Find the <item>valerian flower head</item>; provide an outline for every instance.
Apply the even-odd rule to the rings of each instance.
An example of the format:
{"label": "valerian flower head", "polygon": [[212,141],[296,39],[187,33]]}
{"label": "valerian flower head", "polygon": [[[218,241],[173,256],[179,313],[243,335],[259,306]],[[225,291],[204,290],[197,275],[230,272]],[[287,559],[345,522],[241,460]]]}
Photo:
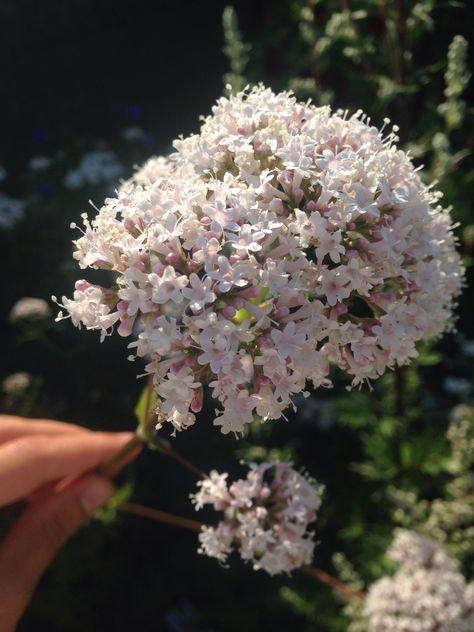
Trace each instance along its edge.
{"label": "valerian flower head", "polygon": [[373,584],[368,593],[365,605],[365,614],[367,618],[370,632],[472,632],[474,628],[474,587],[466,584],[464,577],[456,569],[456,563],[442,546],[430,539],[411,531],[398,530],[394,541],[388,552],[388,557],[400,564],[399,568],[393,577],[385,577]]}
{"label": "valerian flower head", "polygon": [[51,310],[47,302],[43,299],[30,297],[23,297],[14,304],[9,315],[9,319],[13,321],[17,321],[25,319],[45,319],[51,317]]}
{"label": "valerian flower head", "polygon": [[[378,377],[388,368],[406,364],[417,355],[416,342],[438,335],[450,325],[455,298],[460,292],[463,273],[448,212],[438,204],[440,195],[424,185],[408,156],[396,147],[396,135],[378,130],[361,111],[352,116],[298,101],[289,92],[276,94],[262,86],[219,100],[197,134],[175,141],[172,155],[150,160],[108,200],[91,221],[85,214],[83,234],[77,241],[74,256],[81,267],[114,271],[117,283],[112,289],[77,287],[73,301],[63,297],[63,305],[75,325],[110,333],[116,322],[119,335],[135,338],[129,345],[136,357],[146,357],[157,391],[161,393],[157,408],[162,422],[169,421],[178,429],[191,425],[202,401],[203,386],[210,385],[220,405],[214,422],[224,433],[240,431],[255,418],[278,419],[306,385],[331,386],[330,367],[332,363],[351,376],[353,387]],[[165,403],[167,396],[160,385],[184,369],[192,375],[187,412]]]}
{"label": "valerian flower head", "polygon": [[320,491],[313,480],[299,473],[289,463],[263,463],[258,465],[250,463],[247,477],[228,484],[227,475],[212,471],[208,477],[198,483],[199,491],[191,496],[197,510],[208,504],[212,504],[215,510],[223,512],[223,518],[216,527],[208,526],[203,527],[199,537],[201,545],[199,552],[224,562],[233,549],[237,549],[242,559],[250,562],[255,570],[263,569],[271,575],[290,571],[311,562],[314,548],[312,533],[308,529],[309,524],[317,519],[316,513],[321,504]]}

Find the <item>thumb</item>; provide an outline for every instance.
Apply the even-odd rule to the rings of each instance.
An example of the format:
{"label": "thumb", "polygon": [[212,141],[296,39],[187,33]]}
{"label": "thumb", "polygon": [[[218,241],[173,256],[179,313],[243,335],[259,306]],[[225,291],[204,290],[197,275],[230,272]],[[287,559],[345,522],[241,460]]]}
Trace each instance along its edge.
{"label": "thumb", "polygon": [[60,548],[90,517],[96,510],[106,502],[113,492],[113,487],[110,481],[104,477],[92,474],[84,477],[61,492],[53,491],[27,507],[5,539],[0,548],[0,630],[7,632],[14,630],[34,591],[41,576]]}

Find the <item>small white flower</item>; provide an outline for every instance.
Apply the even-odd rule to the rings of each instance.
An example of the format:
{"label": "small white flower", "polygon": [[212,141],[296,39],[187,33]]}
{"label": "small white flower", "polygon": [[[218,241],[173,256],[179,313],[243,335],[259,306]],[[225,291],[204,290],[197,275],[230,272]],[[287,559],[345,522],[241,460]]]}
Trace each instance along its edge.
{"label": "small white flower", "polygon": [[212,279],[208,277],[202,280],[194,273],[192,273],[189,278],[190,287],[183,290],[183,295],[190,301],[189,305],[192,311],[196,313],[201,312],[206,304],[213,303],[216,299],[215,293],[210,289],[212,284]]}
{"label": "small white flower", "polygon": [[154,273],[148,275],[148,280],[152,287],[152,302],[159,304],[163,304],[171,300],[176,304],[183,302],[183,295],[182,290],[187,286],[189,281],[187,277],[183,275],[177,275],[175,269],[171,266],[166,266],[164,270],[160,276]]}

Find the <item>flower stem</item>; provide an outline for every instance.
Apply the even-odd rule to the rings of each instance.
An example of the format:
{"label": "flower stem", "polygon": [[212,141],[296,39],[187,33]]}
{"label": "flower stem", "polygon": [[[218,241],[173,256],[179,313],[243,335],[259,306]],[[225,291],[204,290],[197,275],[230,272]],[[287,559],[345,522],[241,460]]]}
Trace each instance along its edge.
{"label": "flower stem", "polygon": [[118,452],[109,459],[105,461],[100,465],[98,469],[98,473],[106,475],[110,473],[111,469],[118,463],[123,460],[123,458],[129,454],[139,446],[143,445],[143,441],[138,435],[134,435]]}
{"label": "flower stem", "polygon": [[[158,510],[137,503],[125,502],[117,506],[120,511],[133,514],[152,519],[159,522],[183,528],[197,532],[201,531],[202,527],[207,526],[204,523]],[[343,593],[352,598],[363,600],[365,597],[364,593],[356,590],[322,570],[312,566],[303,566],[300,570],[320,582],[329,586],[334,590]]]}
{"label": "flower stem", "polygon": [[200,478],[206,478],[206,475],[202,472],[193,464],[189,461],[182,455],[169,446],[164,446],[163,449],[164,454],[165,454],[179,463],[195,475]]}
{"label": "flower stem", "polygon": [[348,585],[332,576],[324,571],[313,566],[303,566],[300,570],[306,574],[329,586],[334,590],[343,593],[349,597],[361,600],[365,599],[365,594],[352,588]]}
{"label": "flower stem", "polygon": [[154,509],[148,507],[140,504],[129,502],[125,502],[118,505],[118,510],[123,512],[135,514],[155,520],[164,523],[180,527],[199,532],[204,524],[197,521]]}

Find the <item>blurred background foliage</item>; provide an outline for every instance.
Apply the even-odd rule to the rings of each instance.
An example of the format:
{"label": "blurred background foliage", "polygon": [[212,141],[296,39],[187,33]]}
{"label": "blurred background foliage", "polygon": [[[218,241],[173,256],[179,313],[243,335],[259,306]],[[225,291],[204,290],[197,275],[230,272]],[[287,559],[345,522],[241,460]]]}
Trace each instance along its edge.
{"label": "blurred background foliage", "polygon": [[[90,0],[5,1],[0,2],[1,115],[0,178],[0,247],[6,275],[0,306],[3,347],[0,357],[1,411],[69,420],[97,429],[134,429],[134,408],[142,388],[121,339],[109,338],[100,346],[98,336],[74,329],[69,322],[53,323],[51,305],[17,305],[24,296],[49,301],[50,294],[70,294],[78,274],[71,256],[71,224],[88,206],[88,200],[99,206],[121,178],[152,154],[169,152],[173,137],[198,130],[198,114],[206,114],[220,93],[262,81],[276,90],[291,88],[299,98],[354,111],[361,107],[378,127],[386,117],[400,127],[400,145],[409,150],[427,179],[444,192],[444,205],[451,206],[467,271],[465,292],[459,303],[457,331],[422,348],[414,365],[389,373],[373,384],[374,390],[347,391],[343,376],[336,376],[337,387],[298,402],[299,410],[286,421],[255,426],[239,441],[214,431],[204,410],[198,424],[173,439],[173,445],[206,472],[213,468],[240,474],[238,459],[289,458],[327,486],[318,525],[315,564],[361,590],[392,568],[383,556],[397,524],[415,528],[447,544],[468,578],[473,579],[474,543],[473,474],[474,408],[473,389],[474,327],[471,292],[474,237],[472,146],[474,142],[472,98],[469,2],[442,0],[240,0],[231,8],[216,0],[203,3]],[[229,569],[198,555],[196,535],[130,515],[117,515],[112,506],[69,543],[45,577],[19,630],[81,631],[160,630],[172,632],[298,630],[306,632],[364,630],[357,603],[346,603],[328,588],[301,574],[273,579],[234,560]],[[194,477],[160,453],[146,451],[121,477],[121,497],[194,518],[188,495],[195,487]],[[11,507],[1,515],[4,529],[16,510]]]}

